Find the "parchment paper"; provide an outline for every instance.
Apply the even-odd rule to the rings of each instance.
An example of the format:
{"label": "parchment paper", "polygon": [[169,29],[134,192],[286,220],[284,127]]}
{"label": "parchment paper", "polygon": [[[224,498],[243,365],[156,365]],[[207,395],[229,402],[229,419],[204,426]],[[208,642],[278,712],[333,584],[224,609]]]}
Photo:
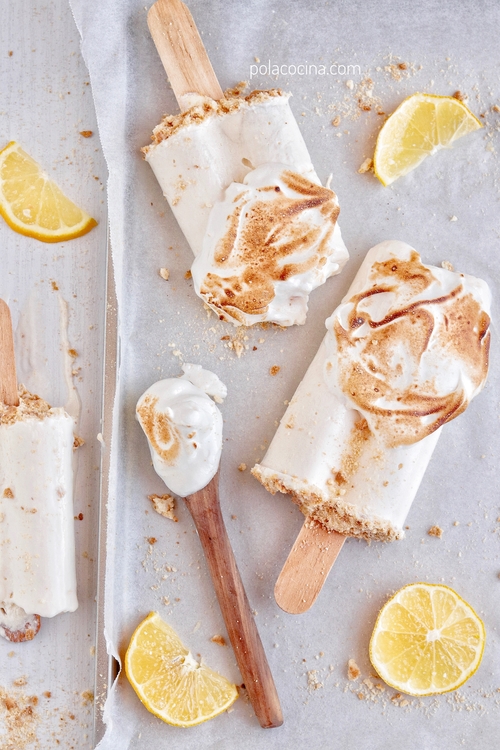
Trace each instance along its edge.
{"label": "parchment paper", "polygon": [[[499,488],[497,464],[499,432],[497,307],[495,302],[491,377],[485,389],[461,418],[446,426],[409,517],[406,540],[390,544],[348,541],[314,609],[298,618],[279,611],[272,596],[274,582],[304,519],[287,497],[268,495],[240,464],[250,466],[263,455],[277,423],[324,335],[324,322],[346,291],[367,249],[383,239],[402,239],[418,249],[427,263],[452,262],[456,269],[486,278],[498,295],[498,113],[490,109],[500,101],[497,34],[500,10],[495,3],[380,2],[201,2],[189,3],[223,88],[249,78],[250,65],[257,62],[360,65],[360,70],[346,75],[256,75],[252,88],[279,86],[293,92],[292,106],[321,179],[333,174],[332,186],[341,201],[340,223],[351,258],[344,272],[312,294],[307,324],[303,328],[247,330],[240,359],[221,337],[236,335],[232,327],[209,317],[184,276],[193,258],[149,168],[138,153],[163,113],[178,111],[148,31],[143,0],[71,0],[92,82],[101,137],[109,168],[109,209],[120,318],[121,361],[115,415],[108,546],[106,629],[110,651],[122,658],[133,629],[150,610],[158,610],[193,651],[237,683],[241,681],[232,652],[209,639],[225,631],[194,527],[181,500],[176,524],[154,514],[146,495],[166,491],[151,466],[147,445],[133,414],[137,398],[153,380],[179,374],[181,361],[197,362],[217,373],[228,385],[229,395],[223,407],[225,440],[222,460],[221,497],[228,530],[282,700],[286,723],[279,730],[261,730],[248,703],[238,700],[233,711],[192,730],[172,729],[145,711],[122,674],[105,710],[108,731],[99,748],[270,748],[318,747],[415,748],[497,747],[500,690],[499,637]],[[395,589],[415,580],[449,584],[471,603],[486,623],[487,647],[479,672],[457,693],[421,700],[398,696],[373,676],[367,653],[369,639],[379,607]],[[460,89],[486,127],[432,158],[390,188],[383,188],[372,174],[356,172],[372,151],[383,117],[416,90],[449,95]],[[354,657],[362,672],[358,681],[347,681],[347,660]],[[435,523],[444,530],[441,540],[426,533]],[[161,266],[171,270],[168,283],[159,276]],[[268,373],[273,364],[282,368],[275,378]]]}

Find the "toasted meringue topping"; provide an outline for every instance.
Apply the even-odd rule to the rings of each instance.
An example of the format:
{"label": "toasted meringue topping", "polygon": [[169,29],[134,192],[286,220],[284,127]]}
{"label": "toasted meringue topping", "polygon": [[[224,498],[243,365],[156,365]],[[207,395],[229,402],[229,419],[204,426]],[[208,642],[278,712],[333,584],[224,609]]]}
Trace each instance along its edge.
{"label": "toasted meringue topping", "polygon": [[416,443],[464,411],[471,400],[483,387],[488,372],[490,291],[486,283],[477,278],[422,264],[419,253],[402,242],[384,242],[372,249],[373,260],[369,273],[327,321],[329,355],[325,368],[327,385],[341,388],[348,402],[364,416],[372,430],[390,447]]}
{"label": "toasted meringue topping", "polygon": [[282,164],[264,164],[248,174],[242,183],[231,183],[223,199],[213,207],[202,251],[193,264],[192,273],[196,291],[221,317],[236,324],[251,325],[256,322],[269,321],[283,325],[302,324],[305,320],[309,293],[333,274],[339,273],[348,256],[337,227],[339,207],[335,193]]}
{"label": "toasted meringue topping", "polygon": [[[159,381],[151,386],[139,399],[136,409],[136,415],[147,437],[155,470],[171,491],[182,497],[189,495],[206,486],[217,472],[222,448],[222,415],[205,390],[222,400],[226,392],[225,387],[214,374],[195,365],[188,365],[184,376]],[[196,379],[197,385],[188,381]]]}

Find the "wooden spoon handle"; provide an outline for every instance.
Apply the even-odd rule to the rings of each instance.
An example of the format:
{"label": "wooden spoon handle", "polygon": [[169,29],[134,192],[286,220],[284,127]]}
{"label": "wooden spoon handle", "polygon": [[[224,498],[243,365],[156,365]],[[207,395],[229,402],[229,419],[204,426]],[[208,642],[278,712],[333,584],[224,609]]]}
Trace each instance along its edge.
{"label": "wooden spoon handle", "polygon": [[158,0],[150,9],[147,17],[149,29],[158,52],[181,110],[185,109],[190,105],[187,95],[195,93],[218,100],[224,96],[191,14],[187,7],[179,0]]}
{"label": "wooden spoon handle", "polygon": [[283,568],[277,580],[274,591],[276,601],[279,607],[290,614],[301,614],[305,612],[312,606],[319,594],[336,559],[344,543],[346,537],[334,531],[329,531],[320,524],[306,520],[291,550]]}
{"label": "wooden spoon handle", "polygon": [[11,315],[8,305],[0,298],[0,401],[8,405],[17,406],[19,402],[15,360],[14,346]]}
{"label": "wooden spoon handle", "polygon": [[236,563],[221,513],[218,496],[218,474],[203,490],[185,498],[195,523],[207,560],[217,596],[229,636],[248,695],[261,726],[265,728],[278,727],[283,723],[282,711],[274,682]]}

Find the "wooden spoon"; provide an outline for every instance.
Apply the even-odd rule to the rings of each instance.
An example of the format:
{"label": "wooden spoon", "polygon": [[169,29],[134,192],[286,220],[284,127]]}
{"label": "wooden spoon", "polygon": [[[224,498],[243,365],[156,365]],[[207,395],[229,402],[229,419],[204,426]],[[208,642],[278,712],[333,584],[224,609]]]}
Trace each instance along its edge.
{"label": "wooden spoon", "polygon": [[206,487],[185,498],[187,505],[195,523],[207,560],[216,593],[229,636],[248,695],[261,726],[265,728],[278,727],[284,722],[279,700],[274,682],[238,569],[223,520],[219,500],[219,471]]}
{"label": "wooden spoon", "polygon": [[[19,401],[15,360],[14,343],[10,310],[7,304],[0,298],[0,402],[10,406],[19,406]],[[0,632],[8,641],[19,642],[33,639],[40,629],[40,615],[26,615],[26,620],[23,627],[15,631],[9,629],[1,619],[9,613],[0,605]]]}
{"label": "wooden spoon", "polygon": [[279,607],[290,614],[302,614],[310,608],[317,598],[336,559],[347,537],[334,531],[329,531],[318,522],[306,520],[290,552],[276,583],[274,591],[276,601]]}

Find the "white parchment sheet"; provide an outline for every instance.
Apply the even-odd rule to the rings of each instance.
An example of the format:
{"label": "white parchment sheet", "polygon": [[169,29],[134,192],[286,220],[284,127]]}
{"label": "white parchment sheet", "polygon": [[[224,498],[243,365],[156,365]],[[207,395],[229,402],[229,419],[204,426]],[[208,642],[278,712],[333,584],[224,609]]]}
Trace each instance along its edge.
{"label": "white parchment sheet", "polygon": [[[189,4],[223,88],[249,78],[251,65],[333,64],[360,65],[347,75],[269,75],[262,69],[251,81],[252,88],[281,87],[294,93],[291,103],[321,179],[333,174],[332,186],[341,201],[340,223],[351,258],[344,272],[312,294],[307,324],[300,328],[247,330],[240,359],[221,337],[236,335],[232,327],[207,314],[185,277],[192,255],[140,150],[163,113],[178,110],[147,28],[145,0],[71,0],[90,73],[102,141],[109,168],[109,210],[119,306],[121,357],[113,444],[108,547],[106,628],[110,648],[122,658],[133,629],[150,610],[158,610],[196,654],[237,683],[241,681],[231,650],[209,640],[225,631],[197,536],[183,501],[178,504],[178,524],[154,514],[146,495],[165,491],[152,468],[147,445],[133,414],[137,398],[155,379],[180,374],[181,361],[200,363],[218,373],[230,391],[222,409],[225,423],[220,496],[228,530],[282,700],[285,722],[281,729],[261,730],[248,703],[238,700],[233,711],[196,728],[184,731],[163,724],[144,709],[122,675],[106,709],[108,732],[101,749],[150,748],[299,748],[417,748],[497,747],[500,725],[499,572],[500,497],[499,493],[498,312],[495,300],[491,376],[485,389],[461,418],[446,426],[409,517],[406,540],[389,545],[348,540],[317,603],[309,613],[295,618],[280,611],[273,600],[273,585],[303,520],[287,496],[271,497],[239,464],[250,466],[263,455],[277,423],[324,335],[324,322],[346,291],[367,249],[385,239],[402,239],[418,249],[426,263],[452,262],[456,269],[488,279],[497,299],[499,287],[499,171],[497,150],[500,115],[491,108],[500,101],[497,33],[500,11],[496,3],[390,2],[231,2],[192,0]],[[479,672],[459,692],[424,700],[397,698],[393,689],[377,690],[368,657],[369,638],[380,606],[395,589],[415,580],[449,584],[474,606],[485,622],[488,642]],[[486,127],[432,158],[390,188],[383,188],[372,174],[356,171],[370,155],[384,115],[416,90],[449,95],[460,89]],[[356,682],[347,681],[347,660],[354,657],[363,674]],[[444,530],[441,540],[426,534],[435,523]],[[171,271],[168,283],[159,276],[161,266]],[[276,378],[268,373],[273,364],[281,368]]]}

